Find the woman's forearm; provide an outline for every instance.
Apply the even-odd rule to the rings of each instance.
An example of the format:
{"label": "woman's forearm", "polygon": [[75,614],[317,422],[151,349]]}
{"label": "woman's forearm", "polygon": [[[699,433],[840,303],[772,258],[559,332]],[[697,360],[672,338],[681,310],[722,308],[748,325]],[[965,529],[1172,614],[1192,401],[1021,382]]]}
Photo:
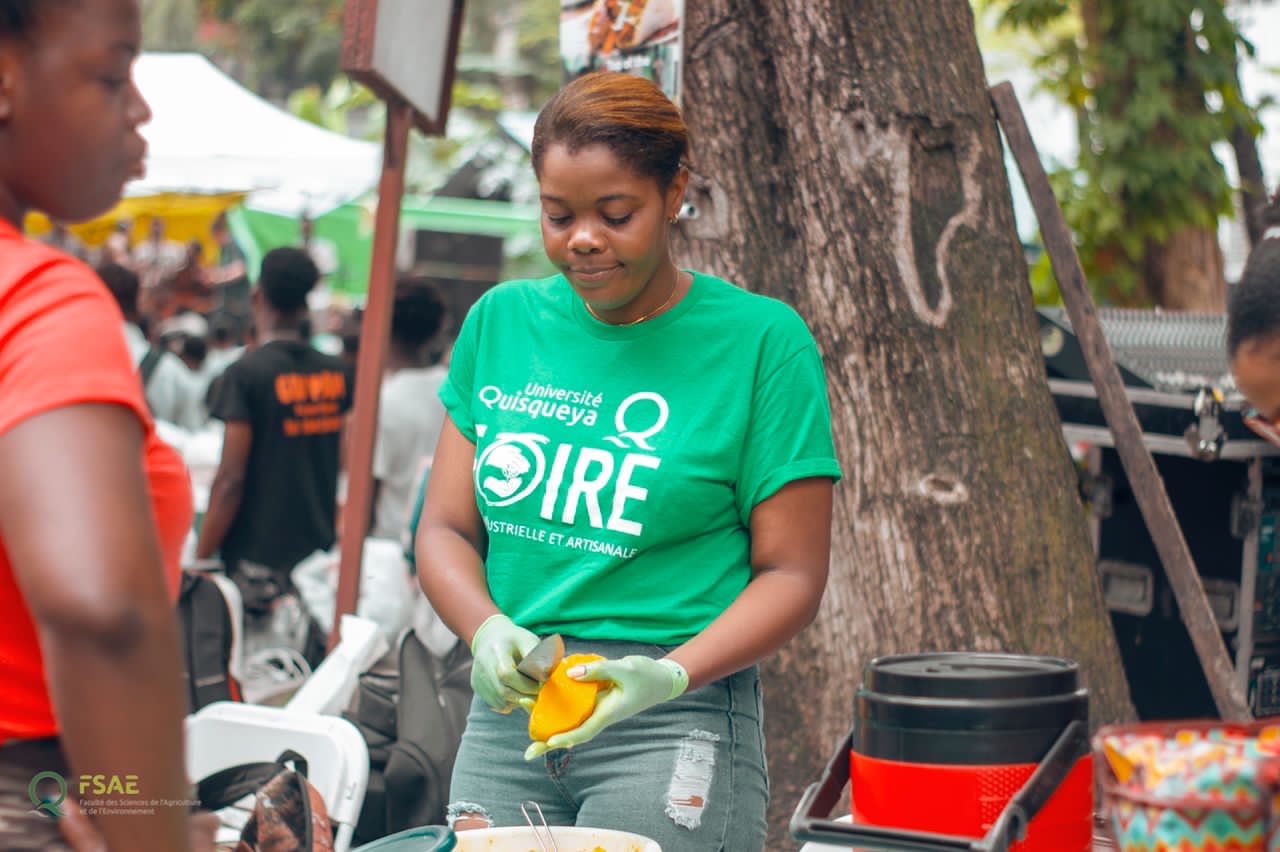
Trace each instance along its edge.
{"label": "woman's forearm", "polygon": [[734,603],[701,632],[671,653],[670,658],[681,664],[688,672],[691,690],[732,674],[758,662],[778,650],[813,620],[822,596],[824,583],[810,571],[793,571],[782,569],[770,569],[757,573]]}
{"label": "woman's forearm", "polygon": [[205,559],[210,558],[217,554],[238,511],[243,498],[243,479],[233,480],[217,476],[211,487],[208,506],[202,523],[196,551],[197,558]]}
{"label": "woman's forearm", "polygon": [[809,478],[790,482],[753,509],[750,521],[753,577],[732,605],[696,636],[669,655],[683,666],[689,674],[691,689],[728,676],[767,657],[779,649],[812,621],[818,611],[829,571],[832,506],[832,482],[825,478]]}
{"label": "woman's forearm", "polygon": [[[81,798],[78,780],[83,775],[118,776],[121,782],[133,775],[139,810],[152,813],[104,813],[93,816],[110,849],[167,852],[188,849],[187,808],[179,804],[191,797],[184,771],[182,723],[186,708],[181,688],[182,672],[178,654],[179,638],[172,612],[159,601],[122,603],[117,607],[96,607],[96,611],[82,620],[63,619],[40,630],[50,694],[60,725],[64,749],[70,758],[73,777],[69,779],[73,798]],[[128,797],[112,796],[125,799],[118,811],[129,810]],[[152,805],[153,800],[175,802],[171,805]]]}
{"label": "woman's forearm", "polygon": [[490,595],[482,559],[473,543],[456,531],[446,526],[423,523],[415,543],[420,584],[436,612],[451,630],[468,644],[484,620],[500,611]]}

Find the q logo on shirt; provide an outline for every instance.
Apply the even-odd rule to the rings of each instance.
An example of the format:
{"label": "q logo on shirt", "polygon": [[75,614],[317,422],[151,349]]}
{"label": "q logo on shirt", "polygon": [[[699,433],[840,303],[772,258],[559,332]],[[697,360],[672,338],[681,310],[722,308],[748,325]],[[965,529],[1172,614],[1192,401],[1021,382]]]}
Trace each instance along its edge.
{"label": "q logo on shirt", "polygon": [[[669,417],[669,405],[662,396],[653,392],[638,392],[627,397],[618,408],[615,417],[615,425],[619,436],[606,436],[606,440],[621,448],[633,448],[654,451],[654,447],[648,442],[649,438],[655,435],[664,428]],[[629,429],[628,412],[639,402],[652,403],[656,408],[652,422],[648,427],[642,430]],[[632,418],[637,422],[644,421],[644,412]]]}
{"label": "q logo on shirt", "polygon": [[493,444],[487,447],[477,460],[474,473],[476,489],[490,506],[498,507],[511,505],[526,497],[541,483],[546,471],[546,459],[540,445],[549,441],[546,436],[524,433],[500,433]]}

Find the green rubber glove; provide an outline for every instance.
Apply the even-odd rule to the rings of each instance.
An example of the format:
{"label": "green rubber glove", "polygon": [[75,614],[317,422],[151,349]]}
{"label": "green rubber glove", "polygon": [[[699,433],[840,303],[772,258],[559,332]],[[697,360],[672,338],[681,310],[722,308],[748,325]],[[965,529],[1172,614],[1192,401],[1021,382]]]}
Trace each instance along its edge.
{"label": "green rubber glove", "polygon": [[494,614],[484,621],[473,636],[471,650],[474,658],[471,675],[471,684],[474,692],[496,712],[509,714],[517,705],[530,709],[541,685],[516,671],[516,664],[540,641],[534,633],[518,626],[508,617],[502,614]]}
{"label": "green rubber glove", "polygon": [[578,728],[552,736],[547,742],[533,742],[525,752],[525,760],[531,760],[553,749],[574,747],[592,739],[606,727],[658,704],[679,697],[688,687],[688,675],[683,666],[671,659],[656,660],[642,655],[632,655],[616,660],[605,660],[576,666],[567,673],[577,681],[596,681],[605,684],[599,694],[594,711]]}

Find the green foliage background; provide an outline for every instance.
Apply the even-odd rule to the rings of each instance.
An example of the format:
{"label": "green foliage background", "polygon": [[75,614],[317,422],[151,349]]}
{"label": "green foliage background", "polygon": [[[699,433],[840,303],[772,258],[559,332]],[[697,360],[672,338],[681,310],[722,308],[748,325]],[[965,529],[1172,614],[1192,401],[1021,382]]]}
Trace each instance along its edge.
{"label": "green foliage background", "polygon": [[[1097,297],[1107,304],[1143,305],[1142,266],[1151,244],[1165,244],[1186,225],[1214,229],[1219,216],[1232,214],[1232,189],[1211,145],[1228,139],[1237,122],[1255,135],[1260,131],[1256,107],[1244,102],[1237,79],[1237,57],[1253,55],[1253,46],[1243,39],[1219,0],[979,0],[978,13],[995,12],[1000,28],[1033,36],[1039,48],[1033,65],[1047,88],[1073,109],[1077,119],[1079,158],[1073,167],[1059,169],[1050,177],[1077,240],[1083,266]],[[1032,272],[1040,302],[1058,301],[1057,287],[1043,257]],[[1085,15],[1093,15],[1097,23],[1095,38],[1085,37]]]}

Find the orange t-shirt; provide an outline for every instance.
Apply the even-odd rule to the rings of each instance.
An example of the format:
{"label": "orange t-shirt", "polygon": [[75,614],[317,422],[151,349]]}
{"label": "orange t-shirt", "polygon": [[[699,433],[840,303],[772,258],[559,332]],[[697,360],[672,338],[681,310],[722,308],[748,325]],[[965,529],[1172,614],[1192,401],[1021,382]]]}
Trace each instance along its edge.
{"label": "orange t-shirt", "polygon": [[[177,452],[157,437],[124,336],[121,311],[97,276],[81,262],[53,249],[26,239],[8,223],[0,219],[0,437],[28,418],[65,406],[87,403],[123,404],[137,415],[146,432],[141,462],[146,472],[170,590],[176,601],[181,549],[192,520],[192,495],[186,468]],[[59,730],[50,701],[36,629],[19,588],[3,542],[0,537],[0,740],[54,736]]]}

